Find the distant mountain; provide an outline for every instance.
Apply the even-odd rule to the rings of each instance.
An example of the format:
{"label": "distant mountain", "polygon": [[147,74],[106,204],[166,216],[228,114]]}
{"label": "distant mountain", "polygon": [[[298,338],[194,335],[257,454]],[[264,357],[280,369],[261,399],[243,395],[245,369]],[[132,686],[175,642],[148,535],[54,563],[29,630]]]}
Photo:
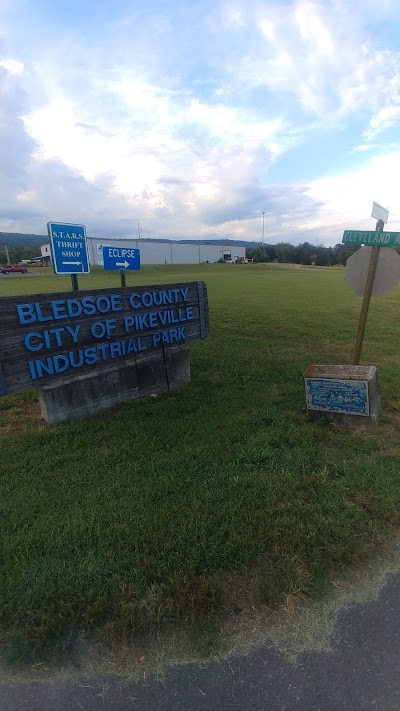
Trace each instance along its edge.
{"label": "distant mountain", "polygon": [[[35,246],[39,247],[49,241],[48,235],[41,235],[18,233],[8,233],[0,232],[0,249],[6,244],[10,247],[26,247]],[[143,238],[139,241],[146,242],[159,242],[187,244],[191,244],[194,242],[198,244],[206,244],[218,246],[232,246],[257,247],[262,243],[254,241],[249,242],[241,240],[208,239],[191,239],[174,240],[159,238]],[[116,239],[123,239],[123,237],[116,237],[109,236],[100,238],[102,241]]]}
{"label": "distant mountain", "polygon": [[22,247],[39,246],[44,244],[48,242],[48,235],[41,235],[18,233],[8,233],[0,232],[0,248],[2,248],[6,243],[9,248],[16,247]]}

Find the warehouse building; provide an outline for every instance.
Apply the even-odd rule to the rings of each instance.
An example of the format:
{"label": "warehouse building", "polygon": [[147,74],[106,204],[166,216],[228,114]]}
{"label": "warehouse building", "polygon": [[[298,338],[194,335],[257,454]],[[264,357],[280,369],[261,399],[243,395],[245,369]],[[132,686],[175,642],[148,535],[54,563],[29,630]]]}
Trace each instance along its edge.
{"label": "warehouse building", "polygon": [[[115,239],[103,240],[92,238],[87,238],[88,245],[89,261],[91,265],[103,265],[103,246],[110,246],[128,249],[140,249],[141,264],[183,264],[214,263],[222,259],[226,261],[234,261],[245,258],[246,248],[229,244],[225,245],[219,245],[196,243],[165,242],[124,239]],[[46,244],[41,246],[41,253],[44,260],[47,264],[51,264],[50,245]]]}

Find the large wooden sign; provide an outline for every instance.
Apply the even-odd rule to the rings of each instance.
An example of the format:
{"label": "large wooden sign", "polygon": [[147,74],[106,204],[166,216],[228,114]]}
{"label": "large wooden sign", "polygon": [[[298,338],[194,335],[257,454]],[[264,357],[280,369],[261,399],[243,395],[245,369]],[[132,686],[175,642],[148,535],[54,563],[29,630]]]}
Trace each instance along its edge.
{"label": "large wooden sign", "polygon": [[0,298],[0,391],[2,395],[36,385],[45,385],[90,372],[96,372],[129,360],[141,360],[155,351],[186,344],[207,337],[209,328],[206,283],[197,281],[188,283],[81,291],[74,293],[58,293]]}

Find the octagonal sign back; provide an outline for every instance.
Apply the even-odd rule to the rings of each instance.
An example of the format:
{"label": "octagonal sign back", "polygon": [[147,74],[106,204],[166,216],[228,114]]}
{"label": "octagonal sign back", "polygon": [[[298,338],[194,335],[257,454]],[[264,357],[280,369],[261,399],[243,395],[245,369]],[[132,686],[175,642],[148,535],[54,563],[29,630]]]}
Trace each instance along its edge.
{"label": "octagonal sign back", "polygon": [[[380,249],[373,287],[372,292],[372,296],[380,296],[395,286],[400,282],[400,256],[393,248],[389,248]],[[373,247],[363,246],[348,259],[346,265],[345,279],[349,286],[358,294],[362,296],[364,292],[372,250]]]}

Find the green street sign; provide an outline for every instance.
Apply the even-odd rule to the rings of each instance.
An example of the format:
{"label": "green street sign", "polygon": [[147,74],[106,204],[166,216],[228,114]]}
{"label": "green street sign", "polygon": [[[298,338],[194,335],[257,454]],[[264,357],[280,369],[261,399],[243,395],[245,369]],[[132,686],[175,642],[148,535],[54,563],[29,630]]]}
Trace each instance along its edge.
{"label": "green street sign", "polygon": [[347,244],[363,244],[373,246],[377,246],[396,247],[400,246],[400,232],[389,232],[383,231],[379,232],[373,231],[349,230],[345,230],[343,236],[342,243]]}

